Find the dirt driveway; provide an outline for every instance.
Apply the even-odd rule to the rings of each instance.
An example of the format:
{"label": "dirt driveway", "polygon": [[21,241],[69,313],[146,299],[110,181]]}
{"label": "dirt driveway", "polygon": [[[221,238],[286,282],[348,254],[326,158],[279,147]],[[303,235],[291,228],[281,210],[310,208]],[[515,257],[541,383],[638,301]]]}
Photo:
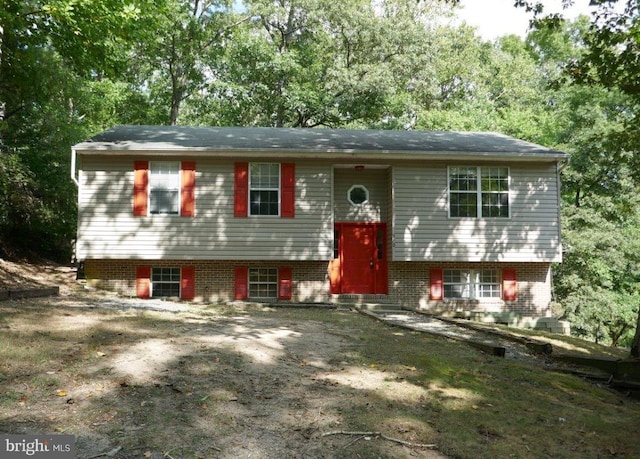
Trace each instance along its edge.
{"label": "dirt driveway", "polygon": [[[427,422],[418,422],[413,412],[430,397],[425,388],[407,381],[402,374],[410,375],[416,368],[399,368],[391,374],[359,353],[358,337],[384,326],[349,311],[242,311],[166,302],[146,302],[91,295],[56,299],[0,303],[0,326],[7,334],[2,346],[11,346],[16,356],[0,363],[0,384],[6,388],[0,404],[0,433],[64,433],[76,435],[78,457],[152,458],[209,457],[231,458],[360,457],[444,457],[436,449],[420,446],[437,442],[437,431]],[[373,435],[346,435],[344,431],[382,432],[388,439]]]}

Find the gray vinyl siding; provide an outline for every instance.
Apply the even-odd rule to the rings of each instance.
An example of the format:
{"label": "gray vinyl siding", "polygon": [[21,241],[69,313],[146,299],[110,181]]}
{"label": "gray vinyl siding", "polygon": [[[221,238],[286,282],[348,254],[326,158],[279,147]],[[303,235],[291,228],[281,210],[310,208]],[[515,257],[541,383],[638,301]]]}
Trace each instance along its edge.
{"label": "gray vinyl siding", "polygon": [[[80,173],[77,259],[113,259],[128,258],[152,260],[169,258],[173,259],[296,260],[328,260],[332,257],[333,222],[331,204],[331,182],[332,166],[308,162],[296,163],[296,218],[258,217],[234,218],[234,164],[230,160],[196,158],[196,214],[194,218],[163,215],[134,217],[132,211],[133,189],[133,159],[123,157],[88,157],[84,156]],[[161,160],[190,160],[187,158],[161,158]],[[153,161],[154,157],[144,158]]]}
{"label": "gray vinyl siding", "polygon": [[514,163],[501,165],[510,167],[510,218],[450,218],[448,211],[447,164],[434,164],[427,166],[416,164],[393,167],[392,179],[394,196],[392,247],[394,261],[452,261],[553,262],[561,261],[558,209],[558,184],[555,163],[530,165]]}
{"label": "gray vinyl siding", "polygon": [[[334,210],[335,220],[339,222],[387,222],[389,217],[388,204],[388,177],[389,173],[387,169],[374,169],[358,171],[351,168],[337,168],[334,172]],[[348,200],[348,191],[354,185],[362,185],[369,191],[369,201],[359,206],[353,206]]]}
{"label": "gray vinyl siding", "polygon": [[[499,163],[510,168],[510,219],[463,219],[448,217],[447,163],[396,163],[387,169],[358,171],[333,167],[329,161],[305,160],[296,162],[296,218],[262,217],[235,218],[233,214],[234,198],[234,166],[232,160],[211,158],[144,157],[149,160],[196,160],[196,218],[163,215],[132,217],[134,158],[122,156],[83,156],[80,171],[77,259],[276,260],[330,260],[333,254],[333,221],[387,221],[393,261],[442,261],[561,262],[558,183],[555,163]],[[345,195],[352,184],[366,185],[370,193],[370,204],[354,212]]]}

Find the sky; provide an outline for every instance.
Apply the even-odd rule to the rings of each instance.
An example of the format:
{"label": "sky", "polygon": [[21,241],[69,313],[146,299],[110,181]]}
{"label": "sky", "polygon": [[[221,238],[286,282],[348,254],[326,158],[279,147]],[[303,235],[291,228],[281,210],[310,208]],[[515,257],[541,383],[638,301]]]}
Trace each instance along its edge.
{"label": "sky", "polygon": [[[522,37],[527,33],[528,25],[532,13],[526,13],[524,8],[514,8],[514,0],[462,0],[461,4],[463,8],[457,15],[468,24],[476,27],[480,35],[487,40],[492,40],[500,36],[508,34],[516,34]],[[574,18],[581,14],[589,14],[589,0],[575,0],[575,5],[564,12],[561,7],[561,0],[544,0],[545,10],[551,13],[563,13],[564,17]]]}

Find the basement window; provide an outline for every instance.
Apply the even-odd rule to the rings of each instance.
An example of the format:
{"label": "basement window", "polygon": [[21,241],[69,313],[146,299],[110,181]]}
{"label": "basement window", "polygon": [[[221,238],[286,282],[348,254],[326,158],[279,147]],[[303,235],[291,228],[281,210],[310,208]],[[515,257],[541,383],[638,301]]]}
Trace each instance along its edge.
{"label": "basement window", "polygon": [[443,272],[444,298],[472,299],[485,298],[499,298],[501,295],[501,289],[500,278],[498,270],[473,270],[447,269]]}
{"label": "basement window", "polygon": [[273,299],[277,298],[278,286],[278,272],[276,268],[249,268],[249,298],[266,298]]}
{"label": "basement window", "polygon": [[151,279],[151,297],[180,297],[180,268],[163,267],[161,268],[152,268]]}

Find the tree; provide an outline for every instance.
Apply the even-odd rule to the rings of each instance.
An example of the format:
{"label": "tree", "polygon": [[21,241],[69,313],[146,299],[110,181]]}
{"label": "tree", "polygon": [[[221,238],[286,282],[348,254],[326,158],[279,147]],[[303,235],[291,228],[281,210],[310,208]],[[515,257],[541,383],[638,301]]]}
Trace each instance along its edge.
{"label": "tree", "polygon": [[[563,225],[565,237],[566,252],[564,262],[556,271],[556,292],[562,302],[566,315],[571,321],[573,330],[579,335],[616,346],[624,339],[626,346],[630,344],[630,333],[633,329],[639,304],[638,291],[640,267],[637,252],[639,245],[634,237],[638,227],[627,223],[612,222],[606,219],[596,205],[579,207],[571,206],[564,212]],[[603,200],[599,205],[612,204],[607,200]]]}
{"label": "tree", "polygon": [[194,106],[192,113],[210,113],[205,119],[215,119],[218,124],[239,124],[304,127],[327,126],[362,126],[402,117],[404,108],[396,99],[410,85],[420,80],[416,77],[428,57],[423,44],[430,42],[429,19],[438,2],[415,2],[392,0],[374,3],[364,1],[336,3],[325,0],[301,0],[290,2],[273,2],[265,0],[254,0],[247,5],[252,20],[243,25],[237,40],[230,44],[218,72]]}
{"label": "tree", "polygon": [[234,29],[250,18],[244,13],[235,13],[232,0],[169,0],[164,8],[154,10],[152,33],[139,43],[129,73],[133,79],[137,79],[140,86],[148,86],[151,92],[150,96],[158,112],[166,110],[166,118],[161,122],[173,125],[178,124],[183,102],[204,88],[205,84],[218,73],[217,62],[225,47],[231,41]]}
{"label": "tree", "polygon": [[[600,215],[623,239],[615,242],[615,252],[635,268],[637,253],[627,249],[636,238],[639,230],[637,215],[637,202],[635,197],[640,189],[640,162],[637,150],[640,133],[638,122],[640,98],[640,15],[637,0],[614,0],[605,2],[591,2],[597,7],[586,31],[582,34],[583,50],[579,55],[565,61],[564,69],[567,80],[582,88],[599,88],[616,101],[608,107],[608,112],[615,125],[603,130],[602,122],[588,138],[590,144],[584,143],[568,170],[566,176],[574,207],[589,207]],[[637,315],[635,334],[631,344],[631,355],[640,357],[640,310],[637,299],[640,279],[632,274],[616,280],[609,268],[615,260],[609,259],[606,253],[597,252],[602,264],[600,271],[602,295],[597,296],[602,300],[605,294],[608,298],[602,302],[627,310],[634,310]],[[545,17],[543,7],[537,2],[515,1],[516,6],[523,6],[534,13],[534,21],[541,29],[557,27],[563,22],[561,16]],[[587,263],[589,257],[593,257],[594,253],[582,253],[583,263]],[[628,316],[625,322],[633,324],[633,320]],[[581,111],[594,110],[591,105]],[[592,234],[596,237],[605,235]]]}
{"label": "tree", "polygon": [[5,252],[11,245],[27,252],[68,260],[75,227],[75,192],[68,173],[69,147],[86,136],[97,126],[87,122],[86,114],[81,111],[83,105],[91,99],[90,84],[120,74],[125,66],[128,48],[124,38],[134,39],[137,25],[141,20],[141,10],[159,2],[106,0],[102,2],[83,2],[76,0],[3,0],[0,10],[0,174],[0,239]]}

